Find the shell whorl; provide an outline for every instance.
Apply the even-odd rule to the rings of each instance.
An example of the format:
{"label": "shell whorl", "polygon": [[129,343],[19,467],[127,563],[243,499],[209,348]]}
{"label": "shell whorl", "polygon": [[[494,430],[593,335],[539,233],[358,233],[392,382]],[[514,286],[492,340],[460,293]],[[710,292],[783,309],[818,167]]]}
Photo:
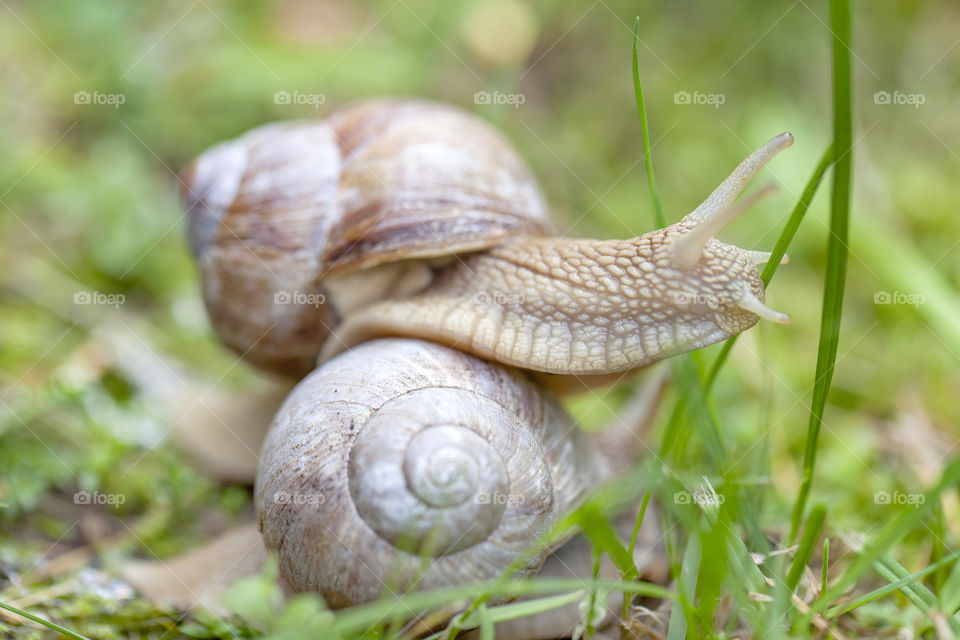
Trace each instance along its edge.
{"label": "shell whorl", "polygon": [[[294,589],[319,591],[332,606],[346,606],[371,600],[387,590],[439,587],[496,577],[534,545],[562,513],[577,505],[602,475],[595,452],[554,398],[519,372],[431,343],[404,338],[368,342],[334,359],[302,380],[280,410],[264,445],[256,487],[256,502],[266,546],[278,552],[284,575]],[[534,571],[546,552],[545,548],[521,569],[521,574]]]}
{"label": "shell whorl", "polygon": [[477,117],[448,105],[412,100],[373,100],[355,104],[331,115],[327,120],[270,124],[215,146],[196,159],[183,173],[184,197],[190,216],[190,244],[201,268],[204,296],[214,327],[225,344],[263,368],[299,376],[311,371],[317,353],[340,318],[327,299],[333,292],[323,287],[327,276],[414,258],[432,258],[483,249],[515,234],[543,235],[550,231],[546,208],[537,184],[521,158],[498,132]]}
{"label": "shell whorl", "polygon": [[[471,391],[436,388],[415,391],[389,401],[372,415],[351,451],[348,476],[351,495],[360,517],[383,538],[396,547],[431,556],[448,554],[468,548],[496,533],[500,545],[517,535],[531,539],[543,530],[556,508],[552,483],[532,434],[501,406]],[[500,529],[508,502],[534,506],[530,518],[516,518],[513,522],[524,531],[511,532]],[[533,461],[535,474],[525,474],[524,461]]]}

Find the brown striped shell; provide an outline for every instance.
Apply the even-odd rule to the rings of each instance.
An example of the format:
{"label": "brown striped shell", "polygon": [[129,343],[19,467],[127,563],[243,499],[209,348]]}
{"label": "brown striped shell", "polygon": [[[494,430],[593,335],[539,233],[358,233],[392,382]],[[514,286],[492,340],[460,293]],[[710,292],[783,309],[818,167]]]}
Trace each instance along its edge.
{"label": "brown striped shell", "polygon": [[383,266],[414,259],[432,259],[487,248],[518,234],[546,235],[551,230],[541,193],[524,162],[502,136],[483,121],[455,107],[422,101],[372,100],[345,108],[324,121],[304,121],[266,125],[207,150],[184,171],[184,195],[190,216],[190,243],[200,266],[205,303],[214,326],[223,343],[262,368],[299,376],[312,369],[318,352],[337,323],[336,292],[324,285],[328,277],[376,267],[382,269],[376,280],[388,292],[394,277]]}

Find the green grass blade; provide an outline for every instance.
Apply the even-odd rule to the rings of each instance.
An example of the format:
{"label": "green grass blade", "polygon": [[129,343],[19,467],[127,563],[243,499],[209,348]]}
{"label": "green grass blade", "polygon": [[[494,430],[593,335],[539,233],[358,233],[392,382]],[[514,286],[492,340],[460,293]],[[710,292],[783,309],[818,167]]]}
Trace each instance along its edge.
{"label": "green grass blade", "polygon": [[830,228],[827,250],[827,262],[818,354],[801,484],[791,519],[790,541],[795,539],[801,523],[812,483],[820,428],[831,383],[837,354],[847,267],[852,168],[852,105],[850,53],[851,22],[849,0],[830,0],[833,74],[833,144],[834,154]]}
{"label": "green grass blade", "polygon": [[79,640],[90,640],[89,638],[71,631],[61,626],[32,614],[28,612],[4,603],[0,601],[0,608],[7,610],[20,616],[38,623],[46,627],[56,631],[65,636]]}
{"label": "green grass blade", "polygon": [[821,583],[820,594],[826,593],[828,586],[829,550],[829,538],[825,537],[823,542],[821,576]]}
{"label": "green grass blade", "polygon": [[804,569],[808,564],[814,550],[814,546],[822,531],[826,514],[826,509],[824,505],[817,505],[812,509],[807,521],[802,539],[787,576],[787,587],[792,593],[798,585]]}
{"label": "green grass blade", "polygon": [[[644,495],[635,523],[630,539],[627,551],[630,558],[633,560],[636,541],[652,495],[651,491],[647,491]],[[622,604],[622,619],[626,619],[632,601],[625,595]]]}
{"label": "green grass blade", "polygon": [[630,540],[628,548],[628,552],[632,558],[635,547],[637,538],[649,503],[652,496],[651,492],[647,491],[644,495]]}
{"label": "green grass blade", "polygon": [[[947,615],[952,615],[960,605],[960,562],[956,562],[939,591],[940,607]],[[950,559],[950,556],[945,556],[946,560],[941,559],[938,563],[942,563],[941,568],[945,570],[947,566],[946,562]]]}
{"label": "green grass blade", "polygon": [[[482,626],[482,621],[485,616],[493,624],[522,618],[557,609],[579,600],[583,595],[583,589],[559,595],[535,599],[491,607],[481,606],[472,614],[461,620],[459,628],[464,630]],[[481,614],[481,610],[486,612]]]}
{"label": "green grass blade", "polygon": [[[940,561],[948,552],[945,540],[947,535],[944,519],[944,515],[941,503],[933,506],[933,522],[931,526],[931,532],[932,536],[930,558],[929,563],[933,564]],[[931,586],[933,591],[940,593],[947,576],[948,567],[943,566],[931,576]]]}
{"label": "green grass blade", "polygon": [[680,358],[675,361],[673,369],[674,377],[679,391],[688,409],[690,416],[690,421],[701,434],[714,469],[723,469],[726,452],[721,431],[709,403],[706,389],[697,366],[698,355],[694,353]]}
{"label": "green grass blade", "polygon": [[480,640],[494,640],[495,635],[494,624],[490,611],[485,604],[479,607],[477,611],[477,615],[479,619]]}
{"label": "green grass blade", "polygon": [[848,602],[830,609],[826,612],[824,617],[828,619],[834,618],[898,590],[903,591],[911,585],[919,584],[919,580],[960,557],[960,551],[957,551],[915,573],[903,577]]}
{"label": "green grass blade", "polygon": [[[371,603],[350,608],[339,613],[329,630],[331,635],[361,632],[367,629],[378,620],[395,616],[407,616],[432,610],[461,600],[466,601],[482,597],[488,598],[497,596],[508,598],[555,595],[588,589],[609,589],[648,597],[674,599],[676,595],[666,588],[645,582],[603,581],[584,580],[579,578],[535,578],[505,582],[498,580],[466,584],[448,588],[415,592],[394,598],[385,598]],[[469,617],[472,613],[464,613],[464,618]]]}
{"label": "green grass blade", "polygon": [[642,127],[646,171],[648,179],[650,194],[652,202],[654,219],[657,228],[662,228],[666,226],[666,221],[656,186],[654,177],[649,136],[648,124],[639,70],[639,29],[640,19],[637,15],[634,27],[633,52],[633,80],[636,104]]}
{"label": "green grass blade", "polygon": [[669,621],[667,640],[683,640],[687,635],[687,616],[692,614],[691,596],[695,593],[699,575],[702,553],[699,536],[691,534],[685,551],[678,583],[678,599],[673,604]]}
{"label": "green grass blade", "polygon": [[874,563],[875,570],[886,580],[891,583],[906,579],[911,578],[900,591],[922,611],[928,613],[936,604],[936,596],[922,583],[912,578],[907,569],[887,554],[881,554]]}
{"label": "green grass blade", "polygon": [[613,562],[625,580],[631,580],[639,577],[639,573],[634,563],[632,555],[619,539],[616,533],[606,517],[597,510],[589,509],[581,512],[578,521],[584,533],[590,540],[596,550],[607,554]]}

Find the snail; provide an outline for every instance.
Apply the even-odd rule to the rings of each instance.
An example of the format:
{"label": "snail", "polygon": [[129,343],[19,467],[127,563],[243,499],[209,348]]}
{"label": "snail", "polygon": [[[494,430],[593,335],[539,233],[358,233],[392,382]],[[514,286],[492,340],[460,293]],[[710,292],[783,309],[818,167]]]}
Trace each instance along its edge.
{"label": "snail", "polygon": [[486,358],[553,376],[597,380],[723,340],[752,326],[760,317],[783,323],[789,318],[764,306],[764,288],[755,265],[770,257],[766,252],[747,251],[714,239],[718,231],[746,208],[733,202],[748,181],[772,156],[793,143],[791,134],[778,135],[748,157],[698,208],[673,225],[625,241],[555,238],[541,193],[525,164],[502,136],[481,120],[453,107],[421,101],[373,100],[347,108],[322,121],[267,125],[204,152],[184,173],[192,248],[200,266],[205,303],[215,328],[224,343],[259,366],[301,377],[322,360],[372,337],[405,336],[436,341]]}
{"label": "snail", "polygon": [[[265,544],[278,552],[282,574],[296,591],[318,591],[332,608],[370,601],[382,594],[412,587],[433,588],[498,577],[553,526],[560,515],[579,505],[589,490],[614,470],[599,443],[588,441],[555,397],[522,373],[434,343],[404,338],[387,338],[364,343],[327,362],[300,382],[279,410],[264,444],[255,490],[255,503]],[[518,575],[528,575],[537,569],[549,550],[543,547],[518,569]]]}
{"label": "snail", "polygon": [[540,191],[525,164],[501,135],[480,120],[453,107],[420,101],[374,100],[350,107],[322,121],[268,125],[206,151],[184,172],[192,247],[201,269],[204,298],[215,329],[223,342],[259,367],[303,378],[283,403],[264,441],[255,487],[255,505],[266,547],[278,551],[282,574],[295,590],[320,592],[333,608],[367,602],[388,591],[445,586],[495,577],[512,565],[521,576],[533,573],[551,548],[524,555],[564,513],[578,506],[592,487],[623,469],[633,434],[586,439],[563,409],[554,390],[566,391],[571,381],[590,385],[739,333],[763,318],[785,323],[788,317],[767,307],[757,266],[770,256],[719,242],[713,237],[764,191],[734,205],[736,196],[767,161],[793,142],[789,133],[777,136],[748,157],[697,209],[671,226],[626,241],[556,238]]}

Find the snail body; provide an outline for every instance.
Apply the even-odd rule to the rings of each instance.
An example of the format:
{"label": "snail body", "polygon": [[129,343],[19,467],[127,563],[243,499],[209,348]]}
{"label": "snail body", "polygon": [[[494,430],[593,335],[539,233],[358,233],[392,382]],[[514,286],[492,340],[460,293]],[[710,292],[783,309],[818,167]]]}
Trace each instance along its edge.
{"label": "snail body", "polygon": [[[327,362],[300,382],[278,412],[263,448],[254,497],[266,546],[278,552],[283,575],[295,590],[319,591],[331,606],[341,607],[371,600],[387,590],[441,587],[497,577],[550,529],[560,515],[579,505],[589,490],[610,472],[602,453],[583,435],[553,396],[522,373],[434,343],[397,338],[367,342]],[[534,573],[548,551],[545,546],[520,568],[519,575]]]}
{"label": "snail body", "polygon": [[449,106],[417,101],[382,100],[358,103],[323,121],[268,125],[205,152],[185,172],[192,244],[202,271],[204,298],[220,339],[257,365],[301,377],[317,362],[372,337],[403,336],[433,340],[504,363],[554,375],[591,377],[626,371],[723,340],[752,326],[760,317],[786,323],[787,317],[764,306],[764,290],[756,265],[769,255],[741,249],[712,237],[743,209],[733,202],[748,181],[772,156],[793,143],[790,134],[778,135],[745,160],[696,210],[673,225],[625,241],[554,238],[540,191],[525,164],[500,135],[478,118]]}

